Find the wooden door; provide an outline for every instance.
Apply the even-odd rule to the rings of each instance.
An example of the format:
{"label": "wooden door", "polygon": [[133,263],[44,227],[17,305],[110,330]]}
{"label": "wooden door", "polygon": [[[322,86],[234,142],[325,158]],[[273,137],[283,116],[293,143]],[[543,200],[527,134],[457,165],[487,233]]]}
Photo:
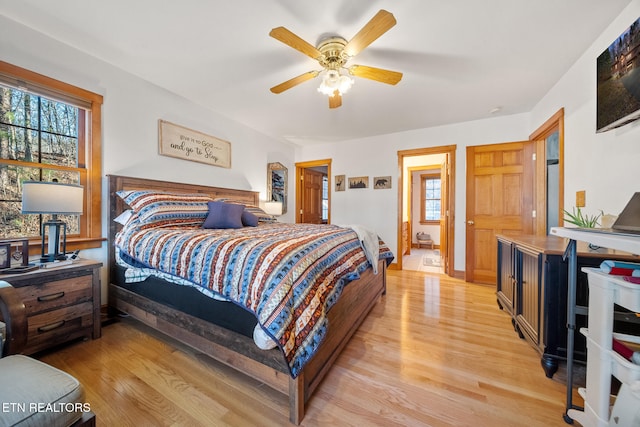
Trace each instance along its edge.
{"label": "wooden door", "polygon": [[448,169],[448,157],[441,166],[441,205],[440,228],[440,238],[439,247],[441,264],[443,267],[443,272],[448,275],[449,271],[448,260],[447,254],[448,246],[448,236],[447,236],[449,212],[448,191],[448,184],[449,180]]}
{"label": "wooden door", "polygon": [[322,223],[322,205],[323,183],[323,178],[326,174],[310,169],[303,169],[301,176],[302,196],[302,209],[300,222],[318,224]]}
{"label": "wooden door", "polygon": [[466,212],[466,254],[465,281],[496,284],[497,248],[496,235],[532,234],[533,228],[534,160],[534,143],[528,141],[481,146],[467,147]]}

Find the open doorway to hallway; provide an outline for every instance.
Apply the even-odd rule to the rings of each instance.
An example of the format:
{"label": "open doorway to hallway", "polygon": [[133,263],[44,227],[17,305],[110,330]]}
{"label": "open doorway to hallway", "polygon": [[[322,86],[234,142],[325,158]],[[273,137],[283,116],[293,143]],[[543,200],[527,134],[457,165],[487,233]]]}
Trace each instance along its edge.
{"label": "open doorway to hallway", "polygon": [[400,175],[398,219],[398,250],[397,265],[399,269],[435,272],[453,275],[454,239],[453,231],[454,207],[455,145],[399,151],[398,156]]}

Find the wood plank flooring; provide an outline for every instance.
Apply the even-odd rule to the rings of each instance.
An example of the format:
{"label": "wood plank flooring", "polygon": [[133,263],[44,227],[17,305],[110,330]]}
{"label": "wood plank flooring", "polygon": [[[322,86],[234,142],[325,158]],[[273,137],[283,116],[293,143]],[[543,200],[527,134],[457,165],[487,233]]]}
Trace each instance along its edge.
{"label": "wood plank flooring", "polygon": [[[565,384],[545,378],[538,353],[514,332],[508,315],[498,309],[493,287],[471,284],[442,275],[410,271],[388,271],[388,294],[378,303],[348,345],[308,404],[303,426],[564,426]],[[75,343],[42,355],[40,359],[77,377],[86,389],[86,400],[96,414],[99,426],[289,426],[287,399],[263,385],[176,342],[154,332],[132,319],[123,319],[104,327],[101,339]]]}

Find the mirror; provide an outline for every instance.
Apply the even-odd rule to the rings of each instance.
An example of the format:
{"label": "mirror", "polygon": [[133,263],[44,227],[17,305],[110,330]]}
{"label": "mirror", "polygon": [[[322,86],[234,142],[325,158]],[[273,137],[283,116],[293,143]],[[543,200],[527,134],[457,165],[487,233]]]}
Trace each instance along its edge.
{"label": "mirror", "polygon": [[276,201],[282,203],[282,212],[283,214],[287,212],[287,185],[288,179],[286,167],[280,163],[275,162],[273,163],[268,163],[267,180],[267,201]]}

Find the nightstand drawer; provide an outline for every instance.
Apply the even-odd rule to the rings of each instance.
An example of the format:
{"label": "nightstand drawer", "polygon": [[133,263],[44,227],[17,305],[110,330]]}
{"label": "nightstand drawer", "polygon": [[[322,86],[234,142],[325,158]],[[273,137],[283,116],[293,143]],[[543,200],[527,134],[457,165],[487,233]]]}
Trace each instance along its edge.
{"label": "nightstand drawer", "polygon": [[84,275],[45,283],[17,288],[18,293],[23,301],[27,310],[29,316],[49,310],[92,300],[92,276],[88,275]]}
{"label": "nightstand drawer", "polygon": [[83,336],[90,338],[93,330],[93,303],[91,301],[46,312],[45,312],[28,317],[28,328],[27,351],[34,352],[52,345],[51,342],[63,342],[75,338]]}

